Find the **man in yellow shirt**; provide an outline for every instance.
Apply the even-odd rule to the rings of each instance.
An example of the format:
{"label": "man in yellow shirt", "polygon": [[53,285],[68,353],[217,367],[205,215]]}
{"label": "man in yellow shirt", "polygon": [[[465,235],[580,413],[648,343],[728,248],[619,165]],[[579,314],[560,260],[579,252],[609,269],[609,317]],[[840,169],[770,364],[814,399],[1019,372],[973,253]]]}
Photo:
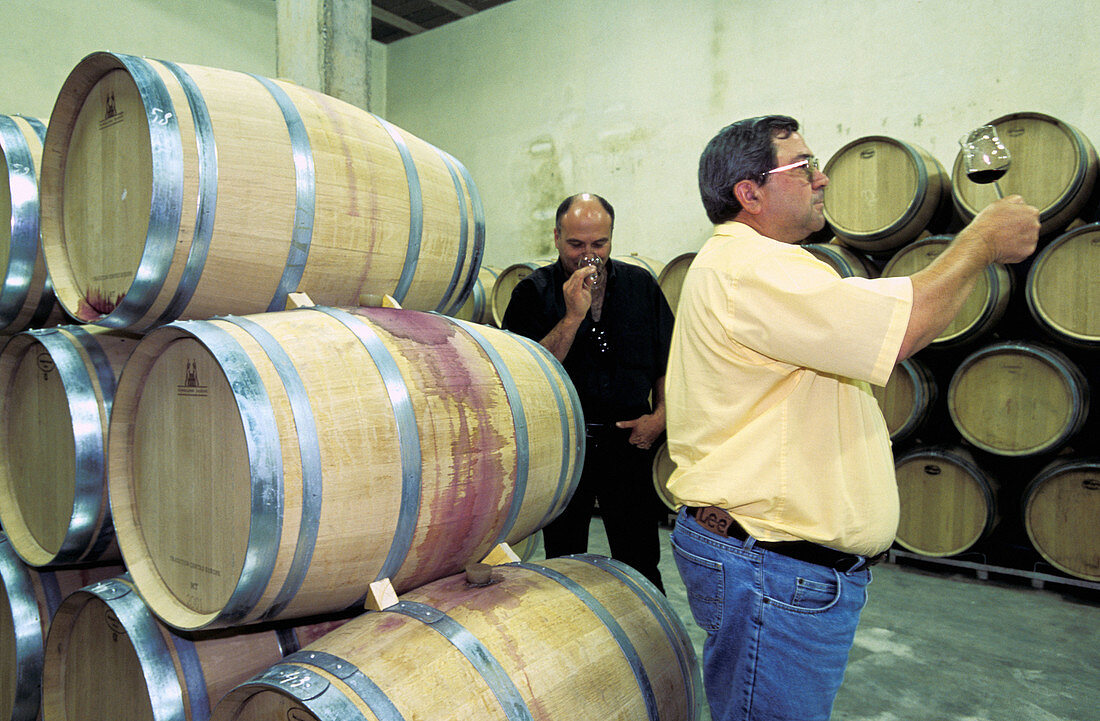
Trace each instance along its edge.
{"label": "man in yellow shirt", "polygon": [[677,466],[667,485],[681,507],[671,541],[696,622],[709,634],[704,646],[704,680],[713,721],[763,719],[828,720],[871,578],[868,568],[891,545],[898,524],[898,498],[888,431],[869,384],[885,385],[894,365],[923,347],[945,329],[988,264],[1018,262],[1033,253],[1038,237],[1038,211],[1014,195],[984,209],[931,265],[910,277],[876,279],[844,278],[797,245],[824,225],[823,191],[829,182],[798,131],[798,121],[785,116],[768,116],[735,122],[712,139],[700,158],[699,181],[704,208],[717,228],[691,264],[683,283],[665,380],[669,453]]}

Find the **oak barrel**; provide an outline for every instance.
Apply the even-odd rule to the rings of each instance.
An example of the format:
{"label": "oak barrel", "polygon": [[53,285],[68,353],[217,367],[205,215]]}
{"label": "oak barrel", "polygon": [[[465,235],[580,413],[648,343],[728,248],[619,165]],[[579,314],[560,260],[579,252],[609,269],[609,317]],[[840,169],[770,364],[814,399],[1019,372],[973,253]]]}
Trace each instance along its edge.
{"label": "oak barrel", "polygon": [[697,254],[696,252],[688,252],[677,256],[666,263],[658,278],[658,283],[671,309],[675,313],[677,308],[684,278],[691,263]]}
{"label": "oak barrel", "polygon": [[[1011,164],[1007,173],[997,182],[1005,195],[1018,194],[1040,211],[1041,233],[1057,232],[1064,228],[1084,211],[1096,182],[1097,154],[1089,139],[1071,125],[1051,116],[1034,112],[1020,112],[1001,116],[991,122],[1011,156]],[[983,208],[997,198],[993,184],[977,184],[966,179],[965,163],[960,150],[954,162],[952,191],[955,207],[965,220],[972,219]]]}
{"label": "oak barrel", "polygon": [[207,721],[216,702],[233,687],[345,623],[346,619],[327,620],[308,625],[241,629],[200,634],[179,634],[158,621],[145,605],[127,575],[92,583],[68,595],[59,606],[49,632],[42,677],[42,700],[45,719],[52,721],[80,721],[104,719]]}
{"label": "oak barrel", "polygon": [[642,268],[648,271],[656,282],[658,280],[665,267],[664,263],[655,259],[639,255],[635,252],[630,254],[618,256],[612,256],[611,260],[615,262],[620,262]]}
{"label": "oak barrel", "polygon": [[888,251],[914,240],[939,217],[941,206],[949,206],[950,180],[939,161],[922,148],[898,139],[881,136],[865,136],[846,144],[831,157],[824,170],[831,180],[825,190],[825,217],[835,233],[845,244],[869,252]]}
{"label": "oak barrel", "polygon": [[891,441],[896,443],[907,439],[919,430],[928,419],[938,396],[938,387],[934,375],[925,363],[914,358],[908,358],[895,366],[885,387],[872,386],[872,391],[885,419]]}
{"label": "oak barrel", "polygon": [[512,292],[517,284],[537,269],[557,261],[557,257],[517,262],[504,268],[497,277],[492,289],[492,307],[493,319],[497,328],[502,326],[504,314],[511,299]]}
{"label": "oak barrel", "polygon": [[1036,550],[1051,564],[1065,573],[1091,581],[1100,581],[1100,524],[1096,523],[1100,515],[1100,458],[1090,456],[1059,459],[1042,469],[1028,484],[1023,495],[1023,520],[1028,535]]}
{"label": "oak barrel", "polygon": [[288,718],[297,721],[452,718],[485,721],[516,719],[572,720],[576,719],[688,721],[699,718],[701,682],[694,650],[681,621],[664,596],[639,574],[623,564],[596,555],[555,558],[540,564],[513,564],[493,567],[489,585],[473,588],[462,575],[441,579],[402,596],[396,605],[357,618],[230,692],[214,709],[212,721],[253,721]]}
{"label": "oak barrel", "polygon": [[[955,347],[974,342],[990,332],[1003,317],[1013,291],[1013,276],[1007,267],[1001,264],[990,264],[977,279],[974,287],[958,312],[948,325],[930,344],[939,347]],[[909,244],[897,251],[882,269],[882,277],[910,276],[930,265],[949,245],[954,236],[940,235],[925,238]]]}
{"label": "oak barrel", "polygon": [[39,244],[39,196],[38,177],[40,172],[43,142],[46,135],[46,126],[39,118],[0,114],[0,160],[5,165],[0,172],[0,216],[11,221],[0,225],[0,263],[3,273],[0,289],[0,333],[11,333],[54,325],[65,319],[56,301]]}
{"label": "oak barrel", "polygon": [[1040,344],[1015,341],[1005,341],[986,346],[973,352],[960,363],[952,376],[947,393],[948,410],[955,427],[966,440],[982,450],[1002,456],[1027,456],[1056,451],[1081,429],[1089,413],[1089,384],[1078,366],[1059,350]]}
{"label": "oak barrel", "polygon": [[1032,262],[1025,285],[1025,296],[1029,312],[1033,319],[1056,340],[1070,345],[1087,348],[1100,348],[1100,284],[1096,283],[1100,275],[1100,223],[1093,223],[1076,228],[1058,237],[1045,246]]}
{"label": "oak barrel", "polygon": [[879,271],[867,258],[838,243],[816,243],[808,244],[801,246],[817,258],[831,266],[842,277],[850,277],[873,278],[878,277]]}
{"label": "oak barrel", "polygon": [[143,330],[175,319],[284,309],[288,293],[302,290],[316,303],[355,305],[361,296],[392,296],[405,308],[452,312],[463,304],[477,276],[484,240],[483,213],[474,182],[458,160],[380,118],[347,103],[295,84],[232,71],[103,52],[89,54],[70,72],[55,103],[43,151],[41,182],[42,244],[57,296],[67,311],[82,321]]}
{"label": "oak barrel", "polygon": [[0,438],[6,451],[0,455],[0,521],[20,557],[34,566],[119,559],[108,507],[105,452],[108,427],[116,382],[128,355],[137,344],[137,335],[93,326],[62,326],[55,328],[25,331],[9,338],[0,351]]}
{"label": "oak barrel", "polygon": [[910,551],[932,557],[950,556],[964,552],[988,536],[1000,520],[998,501],[999,483],[975,463],[971,454],[962,448],[933,446],[913,449],[897,458],[895,464],[900,504],[900,519],[896,539],[897,543]]}
{"label": "oak barrel", "polygon": [[478,273],[478,277],[470,294],[466,301],[453,315],[457,318],[481,324],[493,324],[491,301],[491,292],[501,269],[482,265]]}
{"label": "oak barrel", "polygon": [[371,582],[389,577],[398,592],[458,571],[502,541],[517,542],[555,518],[574,492],[584,452],[584,421],[574,387],[560,364],[537,343],[513,334],[436,314],[384,308],[344,310],[317,307],[243,317],[174,323],[148,333],[128,361],[116,393],[109,438],[110,494],[117,536],[127,567],[154,613],[183,631],[332,612],[361,604]]}
{"label": "oak barrel", "polygon": [[119,564],[77,567],[39,569],[27,565],[16,554],[5,534],[0,531],[0,719],[15,721],[32,721],[40,717],[41,683],[46,637],[53,617],[64,598],[84,585],[115,576],[124,571]]}
{"label": "oak barrel", "polygon": [[657,448],[652,465],[652,477],[654,486],[658,496],[664,505],[675,512],[679,507],[667,486],[668,481],[671,475],[676,468],[676,464],[671,459],[666,441]]}

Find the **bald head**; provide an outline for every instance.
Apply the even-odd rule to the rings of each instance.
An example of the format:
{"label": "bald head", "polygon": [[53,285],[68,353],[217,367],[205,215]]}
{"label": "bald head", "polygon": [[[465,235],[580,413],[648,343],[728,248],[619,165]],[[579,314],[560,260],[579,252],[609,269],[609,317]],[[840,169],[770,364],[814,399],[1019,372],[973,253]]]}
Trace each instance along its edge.
{"label": "bald head", "polygon": [[594,220],[601,215],[606,215],[609,219],[609,230],[613,228],[614,218],[614,211],[610,203],[599,195],[584,193],[579,193],[565,199],[558,207],[555,220],[555,234],[560,236],[563,218],[568,214],[575,220],[587,219]]}
{"label": "bald head", "polygon": [[610,258],[612,228],[614,215],[609,202],[596,195],[584,193],[569,197],[559,206],[554,233],[555,245],[559,253],[559,257],[567,273],[575,273],[580,266],[581,260],[589,255],[596,255],[605,265]]}

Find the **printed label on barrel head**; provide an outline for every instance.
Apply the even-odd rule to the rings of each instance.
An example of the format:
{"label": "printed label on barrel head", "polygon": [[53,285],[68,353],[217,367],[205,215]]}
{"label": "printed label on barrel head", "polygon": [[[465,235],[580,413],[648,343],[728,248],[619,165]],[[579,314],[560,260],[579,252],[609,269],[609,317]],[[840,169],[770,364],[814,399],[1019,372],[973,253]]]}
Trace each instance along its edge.
{"label": "printed label on barrel head", "polygon": [[1085,490],[1094,491],[1100,490],[1100,479],[1094,478],[1087,478],[1082,481],[1082,486]]}
{"label": "printed label on barrel head", "polygon": [[221,570],[211,567],[172,555],[168,557],[170,561],[179,565],[213,576],[221,576]]}
{"label": "printed label on barrel head", "polygon": [[112,280],[131,277],[133,273],[129,271],[122,271],[113,273],[97,275],[92,276],[92,281],[99,281]]}
{"label": "printed label on barrel head", "polygon": [[113,641],[118,641],[119,637],[127,637],[127,631],[112,609],[107,609],[104,615],[106,624],[114,636]]}
{"label": "printed label on barrel head", "polygon": [[43,380],[49,380],[49,375],[56,367],[51,355],[47,352],[41,352],[36,357],[36,363],[38,370],[42,372],[43,376]]}
{"label": "printed label on barrel head", "polygon": [[186,364],[186,369],[184,374],[183,383],[177,386],[177,396],[183,396],[207,397],[208,393],[208,386],[201,384],[198,377],[197,362],[195,359],[189,359]]}
{"label": "printed label on barrel head", "polygon": [[102,130],[122,122],[124,119],[124,113],[117,108],[114,92],[107,93],[105,104],[105,110],[103,118],[99,122],[99,128]]}
{"label": "printed label on barrel head", "polygon": [[925,474],[932,476],[939,475],[942,471],[941,466],[934,464],[926,464],[923,469]]}

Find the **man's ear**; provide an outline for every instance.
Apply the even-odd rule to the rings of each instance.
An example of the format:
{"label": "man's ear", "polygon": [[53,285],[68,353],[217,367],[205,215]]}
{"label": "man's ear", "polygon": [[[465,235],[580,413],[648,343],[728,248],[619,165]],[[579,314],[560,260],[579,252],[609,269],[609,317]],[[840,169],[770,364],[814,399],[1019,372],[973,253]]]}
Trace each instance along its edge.
{"label": "man's ear", "polygon": [[735,184],[734,189],[734,196],[741,206],[745,210],[752,214],[758,214],[762,202],[758,186],[752,180],[742,180]]}

